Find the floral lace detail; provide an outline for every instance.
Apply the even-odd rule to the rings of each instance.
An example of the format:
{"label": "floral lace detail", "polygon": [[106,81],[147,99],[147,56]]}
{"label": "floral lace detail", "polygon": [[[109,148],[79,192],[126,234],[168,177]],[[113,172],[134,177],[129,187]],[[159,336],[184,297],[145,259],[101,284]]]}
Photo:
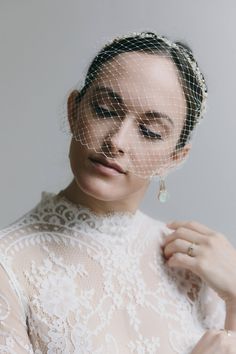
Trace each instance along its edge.
{"label": "floral lace detail", "polygon": [[[215,325],[221,327],[224,313],[217,317],[207,313],[202,300],[203,290],[201,279],[189,271],[181,269],[171,269],[166,266],[160,250],[160,244],[163,237],[172,231],[161,222],[153,219],[138,211],[134,214],[126,213],[115,213],[104,216],[97,215],[90,210],[51,193],[44,192],[39,204],[15,223],[0,232],[0,275],[2,282],[0,293],[0,352],[13,353],[86,354],[126,353],[151,354],[189,354],[214,317]],[[204,287],[204,301],[211,300]]]}
{"label": "floral lace detail", "polygon": [[138,209],[135,213],[127,212],[112,212],[101,215],[94,212],[90,209],[80,204],[76,205],[63,196],[57,195],[56,196],[51,193],[43,192],[42,194],[43,204],[39,205],[47,212],[53,213],[47,221],[54,224],[65,222],[67,226],[88,233],[88,234],[96,232],[111,236],[124,237],[130,230],[136,221],[140,216],[140,212]]}

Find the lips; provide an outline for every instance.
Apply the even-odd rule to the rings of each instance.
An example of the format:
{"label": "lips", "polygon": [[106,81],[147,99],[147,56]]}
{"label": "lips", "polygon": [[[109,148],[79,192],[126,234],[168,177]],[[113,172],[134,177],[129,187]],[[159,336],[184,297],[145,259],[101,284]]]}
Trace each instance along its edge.
{"label": "lips", "polygon": [[108,161],[106,158],[99,156],[92,158],[89,159],[93,162],[97,162],[103,165],[113,169],[119,172],[120,173],[126,174],[124,173],[126,173],[124,169],[118,164],[117,163]]}

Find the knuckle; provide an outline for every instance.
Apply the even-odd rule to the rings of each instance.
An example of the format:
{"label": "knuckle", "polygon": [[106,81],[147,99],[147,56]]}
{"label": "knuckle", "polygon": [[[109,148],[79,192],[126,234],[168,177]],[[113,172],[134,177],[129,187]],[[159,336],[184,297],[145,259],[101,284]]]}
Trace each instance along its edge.
{"label": "knuckle", "polygon": [[212,247],[215,241],[213,237],[206,237],[205,243],[207,245],[205,246]]}
{"label": "knuckle", "polygon": [[177,245],[177,249],[181,244],[182,243],[180,239],[175,239],[173,242],[176,247]]}
{"label": "knuckle", "polygon": [[215,233],[212,235],[208,235],[210,236],[206,237],[204,242],[206,246],[211,248],[212,247],[216,244],[216,242],[221,240],[225,240],[226,238],[223,234],[219,233]]}
{"label": "knuckle", "polygon": [[183,234],[183,233],[185,230],[186,229],[182,226],[178,228],[175,233],[179,236],[179,235]]}
{"label": "knuckle", "polygon": [[197,224],[194,220],[192,220],[188,222],[187,221],[186,226],[191,228],[192,227],[196,227],[196,223]]}
{"label": "knuckle", "polygon": [[186,234],[186,228],[183,226],[179,227],[175,232],[175,235],[180,238],[183,237],[184,234]]}

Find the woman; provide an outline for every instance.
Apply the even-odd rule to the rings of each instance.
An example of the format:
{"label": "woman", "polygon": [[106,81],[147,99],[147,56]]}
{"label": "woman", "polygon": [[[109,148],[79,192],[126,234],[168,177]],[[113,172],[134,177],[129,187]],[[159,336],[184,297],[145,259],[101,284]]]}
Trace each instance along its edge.
{"label": "woman", "polygon": [[167,225],[144,214],[137,208],[152,178],[160,178],[159,200],[165,202],[167,195],[165,187],[164,176],[183,162],[189,154],[191,133],[203,114],[207,92],[204,79],[190,50],[180,42],[174,43],[149,31],[117,38],[102,49],[90,65],[82,91],[73,90],[68,99],[68,119],[71,133],[70,162],[74,177],[71,183],[57,194],[43,192],[41,200],[37,206],[1,232],[0,245],[1,254],[0,325],[0,353],[108,353],[223,354],[236,352],[236,295],[235,291],[236,269],[236,251],[223,235],[197,222],[177,221]]}

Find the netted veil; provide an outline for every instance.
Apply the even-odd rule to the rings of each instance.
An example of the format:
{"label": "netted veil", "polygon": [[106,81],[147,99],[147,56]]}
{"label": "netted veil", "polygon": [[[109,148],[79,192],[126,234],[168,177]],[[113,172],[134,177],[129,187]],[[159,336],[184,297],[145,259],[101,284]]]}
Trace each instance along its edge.
{"label": "netted veil", "polygon": [[195,126],[200,123],[206,109],[207,87],[197,62],[188,46],[180,42],[174,42],[163,36],[150,32],[141,32],[128,34],[114,39],[106,44],[95,57],[89,67],[82,87],[77,84],[73,89],[75,93],[73,101],[70,105],[70,117],[68,117],[68,106],[64,106],[63,123],[63,130],[71,134],[75,140],[94,152],[95,160],[105,163],[116,162],[122,165],[125,173],[133,174],[144,179],[158,177],[161,182],[162,196],[161,201],[165,201],[166,197],[163,181],[164,177],[174,169],[181,166],[186,159],[182,158],[180,162],[176,163],[176,157],[192,139]]}

